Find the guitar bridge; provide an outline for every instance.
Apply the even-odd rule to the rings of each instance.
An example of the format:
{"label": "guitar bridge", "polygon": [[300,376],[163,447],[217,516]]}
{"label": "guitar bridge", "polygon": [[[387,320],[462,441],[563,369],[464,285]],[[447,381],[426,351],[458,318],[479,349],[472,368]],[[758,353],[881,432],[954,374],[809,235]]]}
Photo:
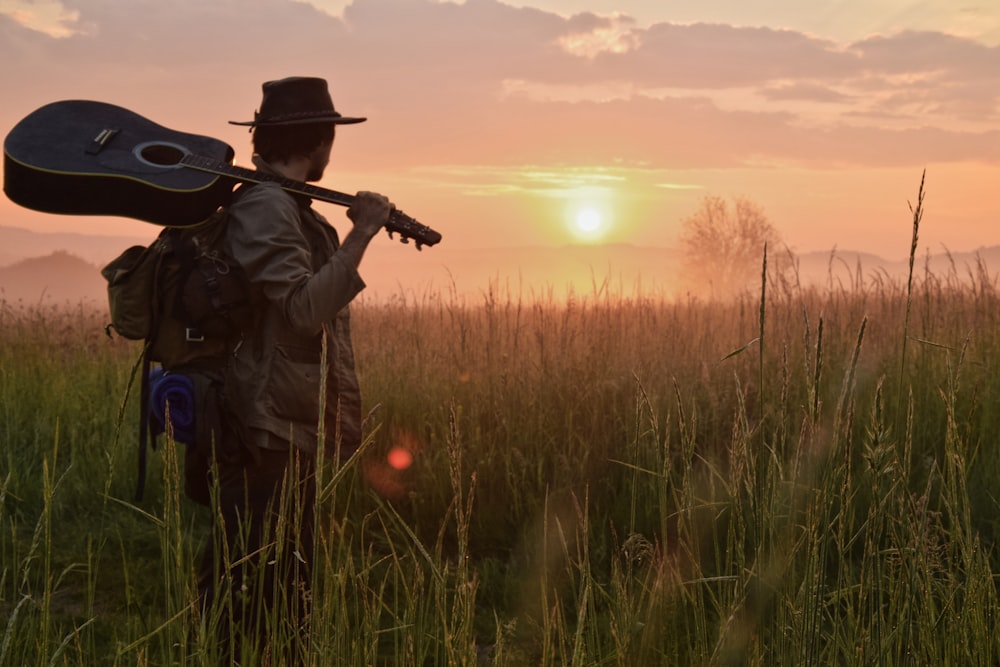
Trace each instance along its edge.
{"label": "guitar bridge", "polygon": [[86,150],[86,153],[92,155],[96,155],[102,151],[106,146],[120,131],[119,129],[106,128],[101,131],[92,141]]}

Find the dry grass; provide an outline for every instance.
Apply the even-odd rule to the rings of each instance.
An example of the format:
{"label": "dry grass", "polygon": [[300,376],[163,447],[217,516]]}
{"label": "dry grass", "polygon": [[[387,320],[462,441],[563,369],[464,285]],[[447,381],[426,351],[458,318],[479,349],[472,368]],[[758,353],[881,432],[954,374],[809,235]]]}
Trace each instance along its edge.
{"label": "dry grass", "polygon": [[[1000,460],[991,444],[1000,427],[994,362],[1000,345],[997,285],[982,266],[963,277],[927,275],[916,267],[911,285],[876,276],[823,290],[781,285],[733,302],[670,301],[597,289],[564,302],[489,291],[478,304],[439,294],[355,307],[353,325],[371,435],[364,457],[324,485],[312,646],[318,664],[619,665],[648,664],[993,664],[998,658],[994,491]],[[119,411],[137,348],[103,338],[101,315],[0,306],[0,407],[3,471],[0,487],[0,664],[212,664],[212,619],[200,625],[192,599],[193,556],[204,536],[206,515],[178,498],[176,452],[168,445],[154,459],[149,500],[131,507],[134,429],[131,405],[119,437]],[[385,455],[396,446],[411,452],[415,462],[403,471],[388,465]]]}

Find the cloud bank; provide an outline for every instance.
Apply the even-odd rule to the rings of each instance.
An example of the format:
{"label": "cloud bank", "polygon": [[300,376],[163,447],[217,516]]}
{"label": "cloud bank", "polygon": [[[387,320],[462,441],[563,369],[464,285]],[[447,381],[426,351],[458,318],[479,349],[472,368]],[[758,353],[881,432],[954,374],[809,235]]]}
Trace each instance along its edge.
{"label": "cloud bank", "polygon": [[369,167],[390,158],[395,166],[616,163],[666,169],[724,167],[753,164],[894,166],[970,160],[996,163],[1000,157],[1000,49],[938,32],[900,32],[842,44],[794,31],[709,24],[638,26],[627,17],[582,13],[567,17],[531,8],[516,8],[495,0],[469,0],[462,5],[421,0],[355,0],[339,18],[293,0],[151,1],[65,0],[49,33],[26,26],[24,8],[0,13],[0,81],[6,91],[16,91],[1,120],[8,125],[35,106],[61,97],[86,96],[135,106],[202,127],[251,114],[262,80],[294,73],[322,74],[331,80],[340,108],[370,116],[379,128],[364,135],[368,153],[355,156]]}

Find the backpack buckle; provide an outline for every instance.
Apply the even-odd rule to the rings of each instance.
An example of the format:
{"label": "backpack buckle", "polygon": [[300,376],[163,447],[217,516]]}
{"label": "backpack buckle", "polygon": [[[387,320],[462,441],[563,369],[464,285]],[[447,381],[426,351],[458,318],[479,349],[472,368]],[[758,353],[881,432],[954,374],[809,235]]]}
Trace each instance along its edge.
{"label": "backpack buckle", "polygon": [[205,339],[203,334],[197,329],[193,327],[185,327],[185,340],[188,342],[204,342]]}

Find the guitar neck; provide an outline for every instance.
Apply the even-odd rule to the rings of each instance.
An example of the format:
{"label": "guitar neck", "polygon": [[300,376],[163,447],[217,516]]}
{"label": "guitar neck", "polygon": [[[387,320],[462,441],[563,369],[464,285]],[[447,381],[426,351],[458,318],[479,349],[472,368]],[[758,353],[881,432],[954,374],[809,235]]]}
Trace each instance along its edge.
{"label": "guitar neck", "polygon": [[350,207],[356,198],[351,195],[260,171],[232,165],[192,154],[188,154],[181,159],[180,164],[197,170],[231,178],[241,182],[254,183],[271,182],[276,183],[286,191],[303,195],[329,203]]}
{"label": "guitar neck", "polygon": [[[254,183],[271,182],[275,183],[288,192],[304,195],[311,198],[347,207],[351,206],[355,200],[354,196],[275,175],[232,165],[192,154],[187,154],[179,160],[181,165],[194,169],[226,177],[242,182]],[[425,245],[432,246],[441,241],[441,234],[397,209],[393,209],[385,226],[390,235],[399,234],[401,242],[406,243],[413,238],[418,251]]]}

